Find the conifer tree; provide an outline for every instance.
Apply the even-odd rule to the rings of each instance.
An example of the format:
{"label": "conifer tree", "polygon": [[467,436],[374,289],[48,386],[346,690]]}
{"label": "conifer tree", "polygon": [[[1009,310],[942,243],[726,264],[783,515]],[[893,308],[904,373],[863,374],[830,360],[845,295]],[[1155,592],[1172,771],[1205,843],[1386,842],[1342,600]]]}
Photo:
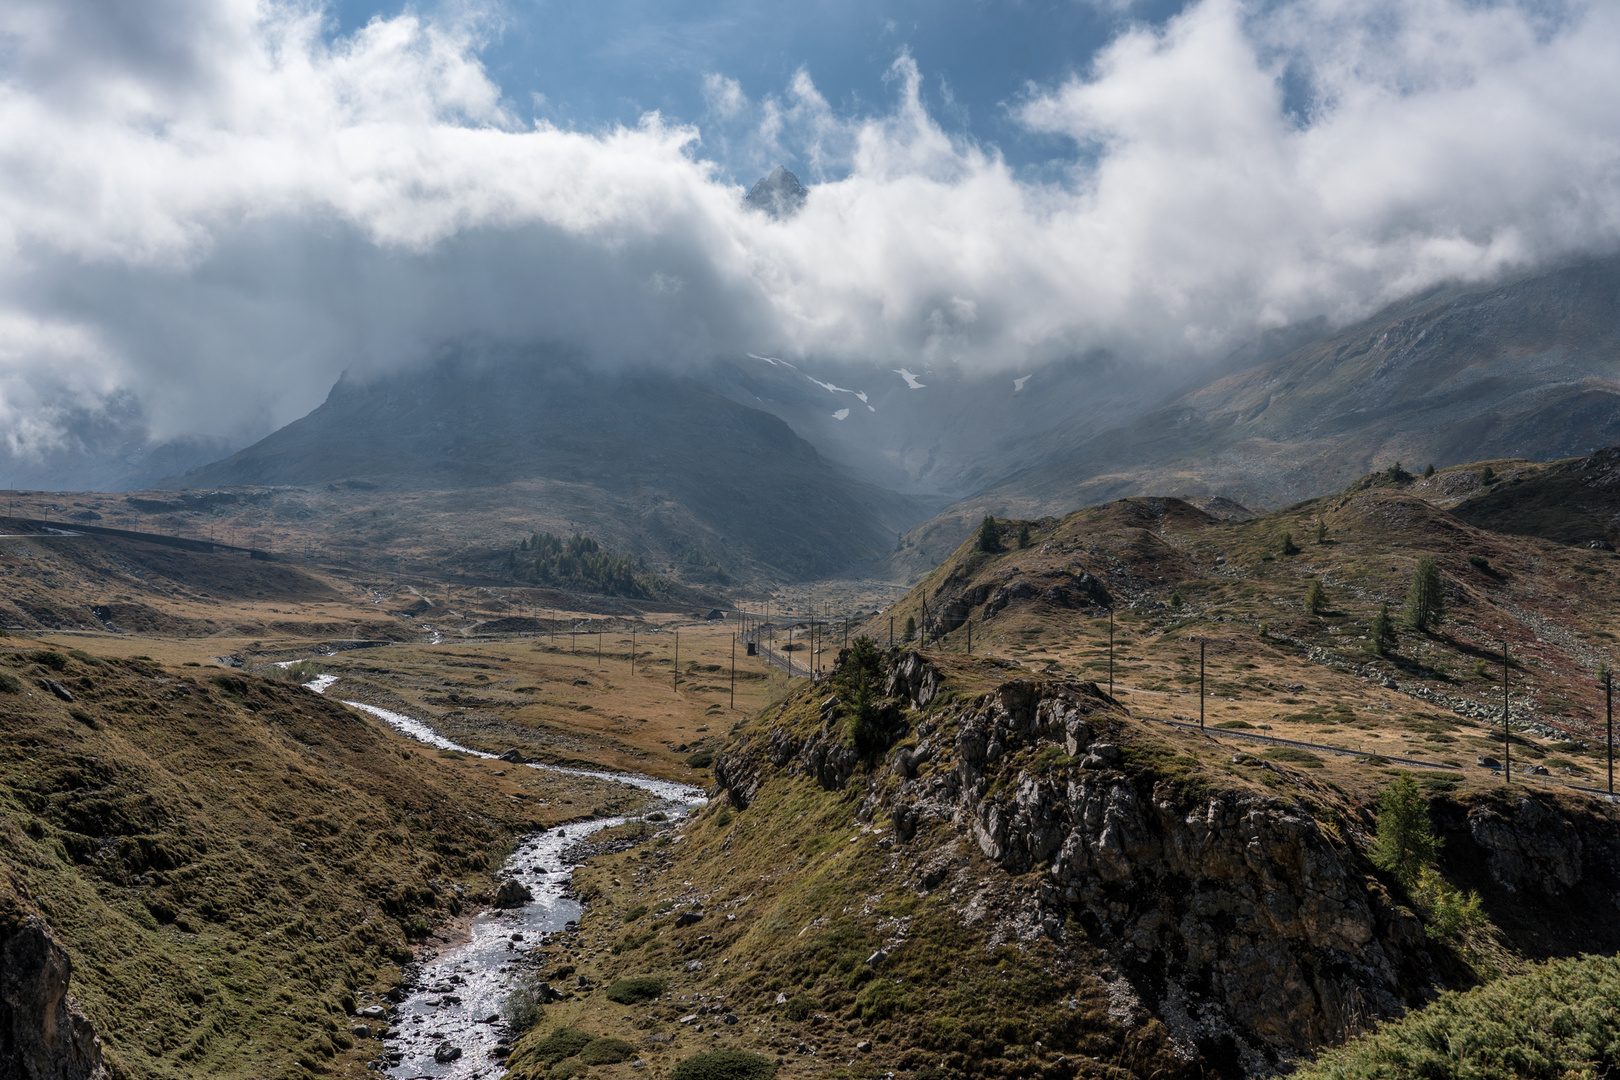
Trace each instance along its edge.
{"label": "conifer tree", "polygon": [[1297,554],[1300,550],[1293,538],[1291,532],[1283,532],[1280,537],[1279,548],[1281,554],[1287,556]]}
{"label": "conifer tree", "polygon": [[1020,549],[1028,548],[1031,543],[1031,533],[1027,523],[1021,526],[1017,539],[1017,544]]}
{"label": "conifer tree", "polygon": [[914,616],[908,616],[903,631],[902,641],[909,643],[915,637],[917,628],[916,620]]}
{"label": "conifer tree", "polygon": [[977,541],[977,549],[982,552],[996,553],[1003,550],[1000,530],[994,518],[987,514],[982,522]]}
{"label": "conifer tree", "polygon": [[1316,527],[1316,543],[1319,545],[1325,544],[1327,540],[1327,527],[1324,519],[1319,518]]}
{"label": "conifer tree", "polygon": [[1418,561],[1406,599],[1405,621],[1408,627],[1416,631],[1425,632],[1433,628],[1444,615],[1444,588],[1436,561],[1433,557],[1425,556]]}
{"label": "conifer tree", "polygon": [[1308,587],[1305,600],[1306,612],[1311,615],[1319,615],[1327,608],[1327,598],[1325,590],[1319,577],[1313,577]]}
{"label": "conifer tree", "polygon": [[1378,655],[1384,655],[1395,646],[1397,638],[1389,612],[1389,605],[1384,602],[1374,620],[1371,633],[1371,648]]}
{"label": "conifer tree", "polygon": [[1434,862],[1442,842],[1434,836],[1429,822],[1427,808],[1415,782],[1409,774],[1402,773],[1380,794],[1376,838],[1369,853],[1374,865],[1392,874],[1405,885],[1412,886],[1418,879],[1420,874]]}

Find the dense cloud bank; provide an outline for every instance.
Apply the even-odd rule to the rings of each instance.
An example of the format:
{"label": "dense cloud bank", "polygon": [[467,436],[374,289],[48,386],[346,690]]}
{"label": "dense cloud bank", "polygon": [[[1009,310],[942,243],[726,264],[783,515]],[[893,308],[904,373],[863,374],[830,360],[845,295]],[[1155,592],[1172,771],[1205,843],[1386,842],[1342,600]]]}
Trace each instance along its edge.
{"label": "dense cloud bank", "polygon": [[[332,39],[317,8],[274,0],[164,0],[112,7],[89,0],[12,0],[0,12],[0,428],[12,453],[50,447],[73,411],[138,400],[156,434],[259,432],[311,408],[341,370],[407,364],[454,340],[565,342],[604,362],[686,363],[745,353],[1014,367],[1100,348],[1149,361],[1199,362],[1262,329],[1324,315],[1339,322],[1448,277],[1474,279],[1614,246],[1620,225],[1620,10],[1611,4],[1200,0],[1163,27],[1129,25],[1063,85],[1034,87],[1008,106],[1030,130],[1050,133],[1060,162],[1034,180],[941,126],[925,107],[916,65],[899,55],[886,113],[841,115],[802,71],[776,96],[753,102],[723,73],[709,73],[704,129],[650,116],[635,128],[585,133],[524,122],[479,65],[482,24],[400,15]],[[783,221],[746,209],[704,140],[796,164],[812,192],[802,211]]]}

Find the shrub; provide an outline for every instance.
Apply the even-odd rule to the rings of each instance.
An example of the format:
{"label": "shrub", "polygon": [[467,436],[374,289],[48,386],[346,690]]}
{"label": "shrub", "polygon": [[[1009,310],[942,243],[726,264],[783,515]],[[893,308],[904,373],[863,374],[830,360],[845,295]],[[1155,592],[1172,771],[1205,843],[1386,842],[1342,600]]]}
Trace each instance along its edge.
{"label": "shrub", "polygon": [[798,994],[788,1000],[784,1006],[784,1013],[788,1019],[796,1022],[805,1021],[815,1010],[815,1000],[804,994]]}
{"label": "shrub", "polygon": [[1480,483],[1486,485],[1493,484],[1497,478],[1492,467],[1488,465],[1485,466],[1480,475]]}
{"label": "shrub", "polygon": [[546,1074],[547,1080],[572,1080],[572,1078],[589,1072],[589,1066],[577,1060],[561,1060],[551,1067]]}
{"label": "shrub", "polygon": [[710,749],[704,749],[692,754],[686,758],[686,764],[693,769],[706,769],[711,766],[715,753]]}
{"label": "shrub", "polygon": [[533,1053],[549,1065],[553,1065],[566,1058],[573,1057],[593,1041],[594,1037],[577,1028],[563,1027],[557,1029],[534,1046]]}
{"label": "shrub", "polygon": [[633,1055],[633,1046],[624,1040],[605,1036],[594,1040],[583,1048],[579,1053],[579,1060],[588,1065],[597,1065],[618,1063]]}
{"label": "shrub", "polygon": [[637,905],[626,912],[623,917],[623,921],[627,923],[636,921],[645,915],[649,909],[646,905]]}
{"label": "shrub", "polygon": [[69,708],[69,714],[72,718],[85,725],[93,730],[99,729],[99,723],[91,713],[79,708]]}
{"label": "shrub", "polygon": [[544,1001],[532,979],[522,983],[510,991],[502,1002],[500,1012],[515,1037],[532,1029],[544,1017]]}
{"label": "shrub", "polygon": [[1468,556],[1468,562],[1477,569],[1488,572],[1490,571],[1490,565],[1488,559],[1477,554]]}
{"label": "shrub", "polygon": [[8,672],[0,671],[0,692],[11,694],[16,694],[22,692],[22,683],[16,676]]}
{"label": "shrub", "polygon": [[1620,1012],[1613,1003],[1620,997],[1620,958],[1587,956],[1579,959],[1555,960],[1464,993],[1444,992],[1432,1004],[1329,1052],[1294,1075],[1302,1080],[1361,1080],[1368,1077],[1499,1080],[1523,1077],[1585,1077],[1605,1075],[1612,1067],[1614,1048],[1620,1040]]}
{"label": "shrub", "polygon": [[666,991],[666,982],[655,976],[638,976],[618,979],[607,988],[606,995],[609,1000],[619,1004],[633,1004],[658,998]]}
{"label": "shrub", "polygon": [[59,651],[53,650],[39,650],[31,653],[28,658],[34,662],[58,672],[65,670],[68,664],[68,657]]}
{"label": "shrub", "polygon": [[695,1055],[680,1062],[670,1073],[670,1080],[771,1080],[778,1066],[773,1060],[762,1055],[741,1051],[717,1051]]}

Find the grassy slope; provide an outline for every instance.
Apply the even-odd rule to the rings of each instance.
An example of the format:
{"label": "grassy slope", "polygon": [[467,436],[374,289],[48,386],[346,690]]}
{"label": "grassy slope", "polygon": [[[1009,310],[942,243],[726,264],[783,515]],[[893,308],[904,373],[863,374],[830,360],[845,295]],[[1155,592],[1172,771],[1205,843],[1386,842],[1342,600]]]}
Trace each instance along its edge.
{"label": "grassy slope", "polygon": [[[72,991],[108,1042],[110,1060],[131,1077],[260,1076],[333,1069],[357,1075],[363,1047],[352,1049],[344,1007],[393,983],[416,941],[490,887],[491,875],[515,835],[574,813],[563,800],[608,807],[624,797],[611,786],[528,772],[497,779],[485,764],[426,752],[342,706],[291,685],[228,673],[62,653],[13,637],[0,640],[0,671],[17,679],[18,692],[0,692],[0,857],[21,907],[38,909],[75,960]],[[72,706],[44,691],[40,678],[60,680],[76,698]]]}
{"label": "grassy slope", "polygon": [[[863,782],[842,792],[825,790],[809,778],[774,774],[741,812],[719,800],[689,825],[625,853],[598,858],[575,873],[588,907],[579,935],[548,950],[540,969],[561,981],[583,973],[601,988],[620,978],[654,975],[668,984],[663,1000],[628,1006],[613,1004],[599,989],[554,1006],[512,1057],[514,1080],[536,1080],[548,1074],[540,1043],[561,1025],[628,1040],[657,1076],[698,1051],[747,1050],[782,1060],[780,1076],[875,1077],[897,1068],[919,1075],[1073,1076],[1076,1069],[1092,1075],[1179,1075],[1182,1070],[1156,1021],[1128,1030],[1110,1019],[1107,988],[1097,977],[1102,955],[1084,943],[1060,949],[1046,939],[1020,946],[990,942],[986,923],[966,924],[956,888],[923,888],[915,878],[915,854],[951,840],[942,834],[901,853],[889,828],[856,821]],[[820,726],[818,706],[826,691],[804,684],[786,704],[737,727],[739,737],[763,740],[776,730],[805,736]],[[951,688],[915,724],[995,685],[1006,675],[982,664],[954,665],[945,660]],[[939,873],[995,883],[990,905],[1014,894],[971,844],[942,856]],[[673,916],[696,902],[707,913],[699,923],[677,928]],[[710,1006],[721,1006],[700,1031],[678,1019]],[[778,994],[804,999],[807,1016],[774,1004]],[[605,1076],[648,1075],[627,1063],[598,1070]],[[891,958],[874,967],[865,962],[879,948],[895,948]]]}
{"label": "grassy slope", "polygon": [[[1391,755],[1409,751],[1470,766],[1476,753],[1500,754],[1500,643],[1509,642],[1517,752],[1581,783],[1596,783],[1602,773],[1602,695],[1594,674],[1617,640],[1609,626],[1620,603],[1620,561],[1614,554],[1486,531],[1413,493],[1431,494],[1441,502],[1448,470],[1431,480],[1392,484],[1377,475],[1345,492],[1240,523],[1215,522],[1177,500],[1128,499],[1033,523],[1033,546],[992,556],[973,551],[969,542],[866,630],[880,641],[928,602],[930,614],[979,587],[1026,580],[1040,592],[1090,572],[1113,594],[1117,608],[1115,675],[1131,708],[1156,716],[1196,718],[1198,641],[1209,659],[1208,722],[1231,721],[1297,738]],[[1107,678],[1107,625],[1103,606],[1065,608],[1034,599],[1014,603],[986,620],[982,601],[971,607],[976,651],[1017,658],[1030,667]],[[1425,554],[1437,557],[1446,587],[1449,615],[1436,634],[1405,633],[1391,656],[1372,657],[1367,634],[1381,602],[1398,618],[1414,566]],[[1329,606],[1317,616],[1304,611],[1305,592],[1313,575],[1325,582]],[[1461,718],[1444,698],[1474,702],[1475,718]],[[1280,536],[1291,532],[1299,554],[1279,554]],[[949,633],[944,648],[964,649],[965,629]],[[1325,544],[1314,541],[1318,520],[1329,527]]]}

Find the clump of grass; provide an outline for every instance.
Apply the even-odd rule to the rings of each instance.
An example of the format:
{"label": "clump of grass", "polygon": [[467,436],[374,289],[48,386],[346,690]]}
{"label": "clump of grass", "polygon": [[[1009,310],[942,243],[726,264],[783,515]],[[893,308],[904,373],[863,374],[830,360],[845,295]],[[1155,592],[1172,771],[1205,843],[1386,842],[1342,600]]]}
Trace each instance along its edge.
{"label": "clump of grass", "polygon": [[695,769],[706,769],[710,767],[715,756],[712,749],[703,749],[688,756],[685,761],[688,767]]}
{"label": "clump of grass", "polygon": [[717,1051],[695,1055],[680,1062],[670,1074],[670,1080],[771,1080],[778,1066],[771,1059],[762,1055],[741,1051]]}
{"label": "clump of grass", "polygon": [[578,1057],[581,1062],[588,1065],[614,1064],[625,1060],[633,1054],[633,1047],[625,1040],[605,1036],[593,1040],[580,1051]]}
{"label": "clump of grass", "polygon": [[1323,761],[1319,756],[1309,751],[1294,747],[1271,747],[1263,752],[1262,756],[1271,760],[1280,761],[1306,768],[1323,768]]}
{"label": "clump of grass", "polygon": [[529,1051],[549,1065],[554,1065],[564,1059],[577,1056],[585,1047],[595,1041],[595,1037],[579,1029],[567,1026],[558,1028],[534,1045]]}
{"label": "clump of grass", "polygon": [[784,1006],[784,1014],[790,1020],[799,1022],[807,1019],[815,1011],[815,1000],[804,994],[798,994],[789,999]]}
{"label": "clump of grass", "polygon": [[665,992],[667,985],[663,979],[652,976],[640,976],[618,979],[606,989],[606,995],[609,1000],[619,1004],[633,1004],[658,998]]}

